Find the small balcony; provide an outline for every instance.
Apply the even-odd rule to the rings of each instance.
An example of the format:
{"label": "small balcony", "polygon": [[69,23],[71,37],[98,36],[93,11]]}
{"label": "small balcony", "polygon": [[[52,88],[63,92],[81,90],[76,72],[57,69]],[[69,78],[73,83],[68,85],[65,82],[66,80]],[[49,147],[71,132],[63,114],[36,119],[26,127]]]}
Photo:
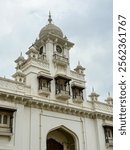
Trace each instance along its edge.
{"label": "small balcony", "polygon": [[83,95],[83,91],[85,87],[82,85],[74,83],[72,83],[72,94],[73,102],[76,103],[80,103],[78,104],[83,103],[83,98],[84,100]]}
{"label": "small balcony", "polygon": [[4,108],[0,107],[0,136],[10,136],[14,133],[12,133],[13,123],[13,114],[14,110],[6,108]]}
{"label": "small balcony", "polygon": [[38,90],[38,93],[42,95],[48,96],[50,93],[50,91],[48,87],[42,87],[42,88]]}
{"label": "small balcony", "polygon": [[69,91],[61,90],[59,91],[57,91],[56,98],[60,99],[67,100],[70,98],[70,92]]}
{"label": "small balcony", "polygon": [[40,72],[38,75],[38,93],[41,95],[43,95],[47,97],[50,93],[51,91],[51,83],[52,77],[48,76],[45,75]]}
{"label": "small balcony", "polygon": [[106,144],[108,147],[112,147],[113,145],[113,139],[109,137],[110,138],[106,139]]}
{"label": "small balcony", "polygon": [[12,136],[13,135],[12,130],[12,128],[10,127],[0,127],[0,136]]}
{"label": "small balcony", "polygon": [[53,57],[53,62],[57,64],[58,65],[67,66],[69,62],[68,58],[64,57],[66,56],[57,55],[59,54],[54,54]]}
{"label": "small balcony", "polygon": [[55,89],[56,98],[59,99],[68,100],[70,97],[70,83],[69,83],[71,79],[71,78],[65,75],[57,74],[55,77],[55,85],[56,91]]}
{"label": "small balcony", "polygon": [[77,97],[73,98],[73,102],[78,103],[83,103],[83,97],[81,96],[75,96]]}

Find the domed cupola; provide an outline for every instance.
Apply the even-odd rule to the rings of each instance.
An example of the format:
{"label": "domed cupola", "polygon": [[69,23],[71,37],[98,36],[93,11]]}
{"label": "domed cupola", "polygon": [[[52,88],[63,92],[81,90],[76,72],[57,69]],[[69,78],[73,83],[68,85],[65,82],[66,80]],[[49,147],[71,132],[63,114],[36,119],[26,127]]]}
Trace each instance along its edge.
{"label": "domed cupola", "polygon": [[62,30],[58,27],[56,25],[52,24],[52,20],[50,12],[49,14],[49,19],[48,20],[49,24],[48,24],[44,27],[42,28],[39,34],[39,38],[41,38],[49,33],[52,34],[54,34],[55,35],[63,38],[63,34]]}

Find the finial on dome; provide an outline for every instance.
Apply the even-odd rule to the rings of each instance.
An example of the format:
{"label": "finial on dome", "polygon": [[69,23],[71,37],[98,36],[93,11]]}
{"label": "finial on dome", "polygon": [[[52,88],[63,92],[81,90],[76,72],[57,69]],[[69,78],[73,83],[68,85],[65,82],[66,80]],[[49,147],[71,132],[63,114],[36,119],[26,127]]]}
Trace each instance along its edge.
{"label": "finial on dome", "polygon": [[92,87],[92,92],[94,92],[94,87]]}
{"label": "finial on dome", "polygon": [[80,61],[78,61],[78,65],[80,65]]}
{"label": "finial on dome", "polygon": [[50,25],[52,21],[50,10],[49,12],[49,16],[48,21]]}
{"label": "finial on dome", "polygon": [[110,92],[108,92],[108,96],[110,97]]}
{"label": "finial on dome", "polygon": [[22,52],[21,51],[20,56],[22,56]]}

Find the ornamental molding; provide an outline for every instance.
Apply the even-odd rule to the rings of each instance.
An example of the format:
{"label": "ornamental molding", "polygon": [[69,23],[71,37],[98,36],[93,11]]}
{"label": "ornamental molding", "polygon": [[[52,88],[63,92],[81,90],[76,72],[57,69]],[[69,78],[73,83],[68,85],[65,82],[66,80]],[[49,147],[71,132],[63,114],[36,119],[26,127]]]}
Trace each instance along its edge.
{"label": "ornamental molding", "polygon": [[70,76],[71,76],[77,81],[86,83],[84,82],[86,82],[83,74],[79,74],[76,72],[72,70],[70,70]]}
{"label": "ornamental molding", "polygon": [[20,66],[22,70],[27,70],[30,66],[35,67],[41,69],[43,69],[48,70],[49,68],[49,63],[46,61],[41,60],[33,58],[28,58],[25,63]]}
{"label": "ornamental molding", "polygon": [[87,118],[96,119],[110,120],[111,122],[113,119],[113,115],[109,113],[99,112],[101,111],[88,110],[84,108],[85,107],[79,108],[77,107],[60,104],[49,101],[49,102],[41,100],[35,99],[33,97],[29,96],[13,94],[13,93],[4,92],[0,91],[0,100],[7,101],[14,103],[21,104],[28,107],[32,107],[34,108],[46,110],[51,111],[67,114],[83,117]]}
{"label": "ornamental molding", "polygon": [[[45,35],[39,39],[35,41],[34,45],[35,43],[35,45],[39,45],[39,43],[42,43],[41,40],[45,41],[46,44],[48,39],[49,39],[53,41],[55,41],[55,39],[58,43],[61,43],[61,45],[66,45],[68,48],[69,49],[74,46],[74,43],[73,43],[69,41],[65,38],[61,38],[61,37],[51,33],[47,33],[47,35]],[[56,39],[57,39],[58,40],[56,40]]]}

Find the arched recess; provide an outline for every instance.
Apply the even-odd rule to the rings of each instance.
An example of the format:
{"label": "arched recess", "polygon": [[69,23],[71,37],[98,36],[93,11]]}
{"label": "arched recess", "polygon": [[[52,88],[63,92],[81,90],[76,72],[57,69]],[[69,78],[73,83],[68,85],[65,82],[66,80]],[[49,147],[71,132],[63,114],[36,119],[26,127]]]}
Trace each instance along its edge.
{"label": "arched recess", "polygon": [[74,132],[62,125],[62,126],[57,127],[50,130],[47,135],[46,144],[47,149],[45,150],[79,150],[79,141],[77,136]]}

